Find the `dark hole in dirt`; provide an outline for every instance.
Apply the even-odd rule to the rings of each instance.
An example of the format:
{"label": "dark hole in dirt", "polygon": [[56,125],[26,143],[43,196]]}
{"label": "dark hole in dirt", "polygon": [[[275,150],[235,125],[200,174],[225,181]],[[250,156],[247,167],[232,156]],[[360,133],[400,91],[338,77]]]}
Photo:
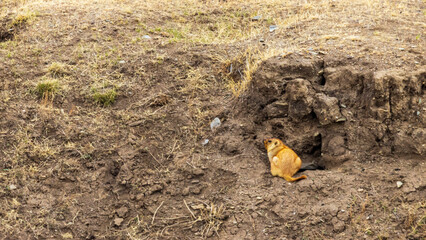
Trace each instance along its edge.
{"label": "dark hole in dirt", "polygon": [[0,28],[0,42],[4,42],[12,39],[14,35],[13,36],[13,31],[9,29],[6,29]]}
{"label": "dark hole in dirt", "polygon": [[326,84],[326,78],[325,78],[323,73],[322,75],[321,73],[320,78],[319,84],[323,86]]}
{"label": "dark hole in dirt", "polygon": [[288,81],[286,81],[290,79],[285,79],[284,80],[282,86],[281,96],[282,94],[283,96],[286,92],[286,87],[288,83]]}
{"label": "dark hole in dirt", "polygon": [[10,19],[6,18],[4,18],[4,19],[0,21],[0,42],[4,42],[10,40],[14,37],[14,33],[15,29],[11,27],[10,26],[9,21],[10,23]]}
{"label": "dark hole in dirt", "polygon": [[308,119],[309,119],[313,120],[318,119],[318,118],[315,112],[313,111],[308,115]]}
{"label": "dark hole in dirt", "polygon": [[310,154],[314,157],[317,158],[321,156],[322,137],[321,134],[318,134],[318,135],[314,137],[314,144],[312,150]]}

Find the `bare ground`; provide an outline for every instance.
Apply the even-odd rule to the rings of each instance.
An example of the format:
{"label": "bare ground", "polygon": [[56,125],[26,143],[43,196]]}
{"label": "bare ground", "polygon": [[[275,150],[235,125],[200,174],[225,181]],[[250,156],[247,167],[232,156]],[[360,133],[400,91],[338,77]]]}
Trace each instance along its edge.
{"label": "bare ground", "polygon": [[[426,88],[425,45],[425,5],[424,1],[250,1],[109,1],[25,1],[7,0],[2,2],[0,20],[0,235],[1,239],[383,239],[424,239],[426,235],[425,168],[426,140],[425,93]],[[294,149],[305,162],[322,166],[326,170],[304,171],[308,178],[292,184],[270,175],[262,141],[263,137],[278,137]],[[210,130],[210,122],[218,116],[223,124],[214,131]],[[278,29],[270,33],[269,25],[277,25]]]}

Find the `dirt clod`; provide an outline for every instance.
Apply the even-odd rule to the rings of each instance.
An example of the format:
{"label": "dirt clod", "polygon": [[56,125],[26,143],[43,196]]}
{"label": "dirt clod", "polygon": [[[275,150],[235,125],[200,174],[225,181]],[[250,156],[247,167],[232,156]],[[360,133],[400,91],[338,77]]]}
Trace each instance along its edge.
{"label": "dirt clod", "polygon": [[124,220],[123,218],[115,218],[114,221],[114,225],[118,227],[121,226],[121,225]]}

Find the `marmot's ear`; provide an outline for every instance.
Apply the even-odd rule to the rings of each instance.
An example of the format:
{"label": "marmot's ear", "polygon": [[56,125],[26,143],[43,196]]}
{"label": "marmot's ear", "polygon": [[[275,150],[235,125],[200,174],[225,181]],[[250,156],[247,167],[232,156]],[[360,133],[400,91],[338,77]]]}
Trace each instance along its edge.
{"label": "marmot's ear", "polygon": [[277,143],[279,142],[275,142],[275,145],[279,144]]}

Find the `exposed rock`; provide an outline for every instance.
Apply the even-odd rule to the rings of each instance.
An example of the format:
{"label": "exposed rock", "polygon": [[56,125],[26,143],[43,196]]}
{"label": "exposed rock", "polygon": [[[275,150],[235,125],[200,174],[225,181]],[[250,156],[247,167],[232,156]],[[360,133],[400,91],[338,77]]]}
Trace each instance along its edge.
{"label": "exposed rock", "polygon": [[332,222],[333,226],[333,231],[337,233],[343,232],[345,229],[345,223],[337,218],[338,217],[334,217],[331,222]]}
{"label": "exposed rock", "polygon": [[331,138],[326,145],[322,150],[326,153],[330,154],[334,156],[339,156],[345,153],[345,141],[344,137],[338,135]]}
{"label": "exposed rock", "polygon": [[126,213],[127,215],[128,209],[128,208],[124,206],[116,210],[116,212],[119,217],[125,217]]}
{"label": "exposed rock", "polygon": [[310,93],[311,92],[310,88],[311,88],[309,81],[299,78],[289,82],[286,88],[286,94],[288,102],[288,113],[290,118],[295,122],[300,121],[306,116],[312,112],[312,104],[313,100]]}
{"label": "exposed rock", "polygon": [[275,102],[266,106],[264,110],[265,111],[268,118],[282,118],[287,116],[288,114],[288,103],[284,102],[277,102],[279,101]]}
{"label": "exposed rock", "polygon": [[118,227],[121,226],[121,225],[124,220],[123,218],[115,218],[114,221],[114,225]]}
{"label": "exposed rock", "polygon": [[340,114],[340,109],[338,105],[338,99],[334,97],[329,97],[322,93],[317,93],[314,97],[313,109],[321,125],[326,125],[335,122],[339,121],[343,117],[341,113]]}

